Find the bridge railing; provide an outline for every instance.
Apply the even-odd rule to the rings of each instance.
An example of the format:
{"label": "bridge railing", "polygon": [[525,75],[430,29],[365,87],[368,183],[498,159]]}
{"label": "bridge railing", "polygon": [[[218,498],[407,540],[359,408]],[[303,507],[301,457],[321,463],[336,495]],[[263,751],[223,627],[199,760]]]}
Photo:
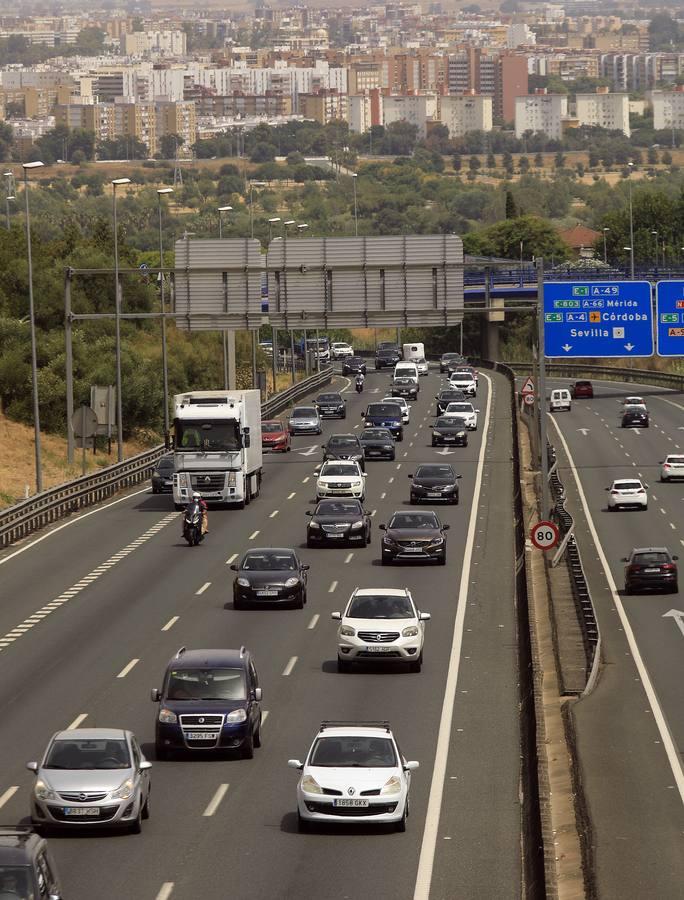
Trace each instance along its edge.
{"label": "bridge railing", "polygon": [[[547,375],[560,377],[577,378],[584,376],[592,376],[596,378],[631,383],[639,383],[668,388],[679,391],[684,389],[684,376],[679,374],[639,368],[620,368],[581,362],[546,362],[546,369]],[[523,362],[510,362],[504,363],[515,371],[516,375],[534,374],[537,368],[536,363],[529,361]]]}

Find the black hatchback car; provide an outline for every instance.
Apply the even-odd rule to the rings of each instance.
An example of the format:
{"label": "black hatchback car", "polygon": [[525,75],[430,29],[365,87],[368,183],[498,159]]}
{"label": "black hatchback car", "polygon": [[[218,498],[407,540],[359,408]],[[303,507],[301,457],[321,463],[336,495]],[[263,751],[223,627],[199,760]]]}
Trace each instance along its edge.
{"label": "black hatchback car", "polygon": [[663,590],[674,593],[678,593],[678,568],[676,563],[678,556],[672,555],[666,547],[649,547],[632,549],[630,556],[622,559],[626,563],[625,570],[625,594],[631,594],[646,590]]}
{"label": "black hatchback car", "polygon": [[335,434],[330,436],[326,444],[321,445],[324,452],[323,461],[332,460],[352,460],[358,462],[362,471],[365,471],[364,449],[358,437],[354,434]]}
{"label": "black hatchback car", "polygon": [[0,897],[15,900],[23,898],[45,898],[51,900],[61,900],[62,896],[58,875],[46,841],[29,827],[16,826],[0,828]]}
{"label": "black hatchback car", "polygon": [[310,566],[301,562],[294,550],[287,548],[255,548],[245,552],[238,564],[232,564],[230,568],[237,573],[233,586],[233,605],[236,610],[256,605],[267,604],[288,604],[301,609],[307,601],[307,572]]}
{"label": "black hatchback car", "polygon": [[361,373],[366,374],[366,360],[357,356],[345,358],[342,367],[342,374],[356,374]]}
{"label": "black hatchback car", "polygon": [[459,504],[459,488],[458,481],[462,476],[456,473],[450,464],[424,464],[417,467],[415,474],[407,475],[412,481],[410,491],[410,503],[413,505],[423,500],[440,500],[454,504]]}
{"label": "black hatchback car", "polygon": [[378,370],[384,368],[393,368],[396,364],[398,362],[402,360],[402,354],[397,348],[388,348],[380,349],[380,348],[376,350],[374,363],[375,369]]}
{"label": "black hatchback car", "polygon": [[468,445],[468,429],[464,418],[457,416],[442,416],[437,418],[434,424],[430,426],[432,430],[431,446],[448,445],[459,446],[464,447]]}
{"label": "black hatchback car", "polygon": [[371,540],[371,529],[370,516],[364,509],[360,501],[353,499],[323,499],[318,502],[313,512],[307,511],[306,515],[311,517],[307,527],[307,547],[329,544],[340,544],[346,542],[360,542],[367,546]]}
{"label": "black hatchback car", "polygon": [[649,414],[647,409],[642,406],[628,406],[623,409],[621,423],[621,427],[640,427],[649,428]]}
{"label": "black hatchback car", "polygon": [[446,562],[446,540],[445,533],[451,526],[441,523],[435,512],[395,512],[387,525],[381,523],[378,528],[385,532],[382,542],[381,561],[383,565],[402,560],[432,561],[444,566]]}
{"label": "black hatchback car", "polygon": [[436,411],[435,415],[440,416],[446,409],[450,402],[462,402],[468,399],[462,391],[457,389],[445,389],[440,391],[436,398]]}
{"label": "black hatchback car", "polygon": [[327,392],[319,394],[316,398],[314,402],[319,412],[320,418],[337,418],[346,419],[346,402],[338,392]]}
{"label": "black hatchback car", "polygon": [[466,360],[460,353],[452,352],[446,352],[440,358],[440,373],[450,371],[450,367],[454,367],[466,362]]}
{"label": "black hatchback car", "polygon": [[187,650],[182,646],[168,664],[161,689],[151,689],[151,700],[159,704],[155,730],[156,759],[167,759],[173,752],[193,750],[239,750],[243,758],[253,758],[254,747],[261,747],[261,706],[262,694],[253,657],[245,647],[238,649],[209,649]]}
{"label": "black hatchback car", "polygon": [[418,394],[420,387],[416,380],[409,377],[401,376],[393,379],[391,387],[391,396],[405,398],[411,400],[417,400]]}
{"label": "black hatchback car", "polygon": [[173,454],[166,454],[159,459],[152,473],[151,480],[152,492],[155,494],[166,492],[172,493],[173,487],[173,477],[175,469]]}
{"label": "black hatchback car", "polygon": [[390,430],[383,427],[370,427],[363,430],[359,436],[359,440],[364,450],[364,454],[366,458],[386,459],[395,460],[395,442]]}

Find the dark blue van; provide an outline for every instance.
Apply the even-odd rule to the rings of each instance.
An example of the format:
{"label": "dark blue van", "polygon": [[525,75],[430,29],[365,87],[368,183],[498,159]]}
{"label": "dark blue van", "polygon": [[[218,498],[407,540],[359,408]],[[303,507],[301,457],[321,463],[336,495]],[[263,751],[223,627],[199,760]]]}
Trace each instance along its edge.
{"label": "dark blue van", "polygon": [[401,406],[387,402],[376,402],[369,404],[366,411],[362,415],[366,427],[385,427],[390,430],[396,441],[403,441],[403,427]]}

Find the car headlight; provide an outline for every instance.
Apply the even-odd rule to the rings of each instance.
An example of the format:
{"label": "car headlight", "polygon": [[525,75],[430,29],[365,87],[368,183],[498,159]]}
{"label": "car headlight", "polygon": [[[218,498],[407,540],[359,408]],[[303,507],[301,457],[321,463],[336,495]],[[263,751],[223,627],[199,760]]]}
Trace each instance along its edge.
{"label": "car headlight", "polygon": [[360,480],[356,480],[351,483],[352,488],[353,487],[359,487],[362,485],[362,481]]}
{"label": "car headlight", "polygon": [[312,521],[309,523],[309,527],[313,529],[318,529],[319,531],[321,527],[319,523]]}
{"label": "car headlight", "polygon": [[444,539],[443,537],[439,537],[434,539],[431,543],[432,546],[438,546],[444,543]]}
{"label": "car headlight", "polygon": [[442,436],[442,432],[441,431],[433,430],[433,435],[436,436]]}
{"label": "car headlight", "polygon": [[165,708],[161,708],[159,712],[158,718],[159,722],[167,724],[176,724],[178,720],[177,716],[174,712],[170,710]]}
{"label": "car headlight", "polygon": [[399,794],[401,791],[402,783],[400,777],[394,774],[385,784],[382,788],[380,794],[385,796]]}
{"label": "car headlight", "polygon": [[392,450],[393,448],[393,444],[385,444],[384,446],[383,444],[383,449],[388,450]]}
{"label": "car headlight", "polygon": [[320,786],[310,774],[303,777],[301,784],[301,788],[304,792],[314,794],[322,794],[323,792]]}
{"label": "car headlight", "polygon": [[394,543],[393,539],[387,536],[384,536],[382,542],[384,544],[390,545]]}
{"label": "car headlight", "polygon": [[465,431],[461,431],[457,433],[457,437],[462,438],[466,436],[466,432]]}
{"label": "car headlight", "polygon": [[57,799],[55,792],[53,791],[45,781],[41,779],[37,779],[34,788],[35,797],[41,800],[53,800]]}
{"label": "car headlight", "polygon": [[285,582],[285,587],[294,587],[298,585],[299,583],[299,578],[297,577],[290,577],[292,578],[288,578]]}
{"label": "car headlight", "polygon": [[355,629],[346,625],[342,625],[339,630],[339,634],[342,636],[351,637],[355,636]]}
{"label": "car headlight", "polygon": [[231,723],[241,723],[247,721],[247,715],[246,710],[242,708],[233,711],[229,713],[226,717],[226,724]]}
{"label": "car headlight", "polygon": [[364,526],[364,522],[360,521],[356,522],[351,525],[351,530],[358,530],[363,528]]}
{"label": "car headlight", "polygon": [[402,632],[402,637],[414,637],[419,634],[419,630],[417,626],[409,626],[404,628]]}
{"label": "car headlight", "polygon": [[248,579],[243,577],[238,577],[236,580],[237,584],[242,587],[250,587],[250,583]]}
{"label": "car headlight", "polygon": [[112,799],[127,800],[133,795],[134,785],[133,779],[127,778],[116,790],[111,793]]}

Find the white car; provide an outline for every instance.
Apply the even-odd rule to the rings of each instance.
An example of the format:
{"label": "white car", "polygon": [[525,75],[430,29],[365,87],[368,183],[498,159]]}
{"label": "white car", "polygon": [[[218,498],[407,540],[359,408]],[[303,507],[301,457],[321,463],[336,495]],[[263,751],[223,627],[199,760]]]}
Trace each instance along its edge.
{"label": "white car", "polygon": [[393,823],[397,831],[405,832],[409,806],[411,772],[419,767],[418,761],[407,761],[400,752],[388,723],[347,723],[323,722],[303,763],[297,759],[288,759],[288,766],[302,772],[297,787],[298,827],[303,833],[316,823],[357,823],[362,826]]}
{"label": "white car", "polygon": [[365,485],[366,473],[362,472],[358,462],[351,460],[328,460],[323,463],[319,471],[316,486],[316,499],[318,500],[330,497],[352,497],[363,501],[365,497]]}
{"label": "white car", "polygon": [[684,478],[684,455],[680,454],[668,454],[661,464],[661,471],[660,478],[661,482],[667,482],[673,479],[680,478]]}
{"label": "white car", "polygon": [[404,424],[408,424],[410,420],[410,408],[405,398],[388,396],[383,398],[380,402],[387,403],[393,403],[401,407],[402,414],[402,421]]}
{"label": "white car", "polygon": [[419,357],[412,360],[416,364],[418,371],[418,375],[429,375],[429,366],[427,360],[423,357]]}
{"label": "white car", "polygon": [[478,416],[479,410],[474,408],[473,403],[466,401],[450,401],[442,415],[447,417],[452,416],[456,416],[463,419],[468,430],[477,430],[478,422]]}
{"label": "white car", "polygon": [[623,406],[628,406],[632,405],[641,406],[645,407],[645,402],[642,396],[626,396],[622,401]]}
{"label": "white car", "polygon": [[334,359],[340,359],[354,356],[354,350],[348,343],[342,342],[332,342],[331,347],[332,355]]}
{"label": "white car", "polygon": [[467,396],[476,396],[477,390],[477,381],[471,372],[455,371],[451,373],[449,380],[449,387],[460,390]]}
{"label": "white car", "polygon": [[625,506],[635,506],[641,509],[647,509],[648,503],[648,498],[647,491],[648,485],[641,482],[641,480],[632,478],[633,479],[620,479],[614,480],[610,488],[605,488],[608,493],[608,508],[610,512]]}
{"label": "white car", "polygon": [[423,664],[424,623],[430,619],[430,614],[417,611],[409,590],[405,588],[369,588],[365,589],[355,589],[343,613],[333,611],[331,618],[341,623],[338,629],[338,672],[349,671],[353,662],[401,661],[409,664],[410,671],[419,672]]}

